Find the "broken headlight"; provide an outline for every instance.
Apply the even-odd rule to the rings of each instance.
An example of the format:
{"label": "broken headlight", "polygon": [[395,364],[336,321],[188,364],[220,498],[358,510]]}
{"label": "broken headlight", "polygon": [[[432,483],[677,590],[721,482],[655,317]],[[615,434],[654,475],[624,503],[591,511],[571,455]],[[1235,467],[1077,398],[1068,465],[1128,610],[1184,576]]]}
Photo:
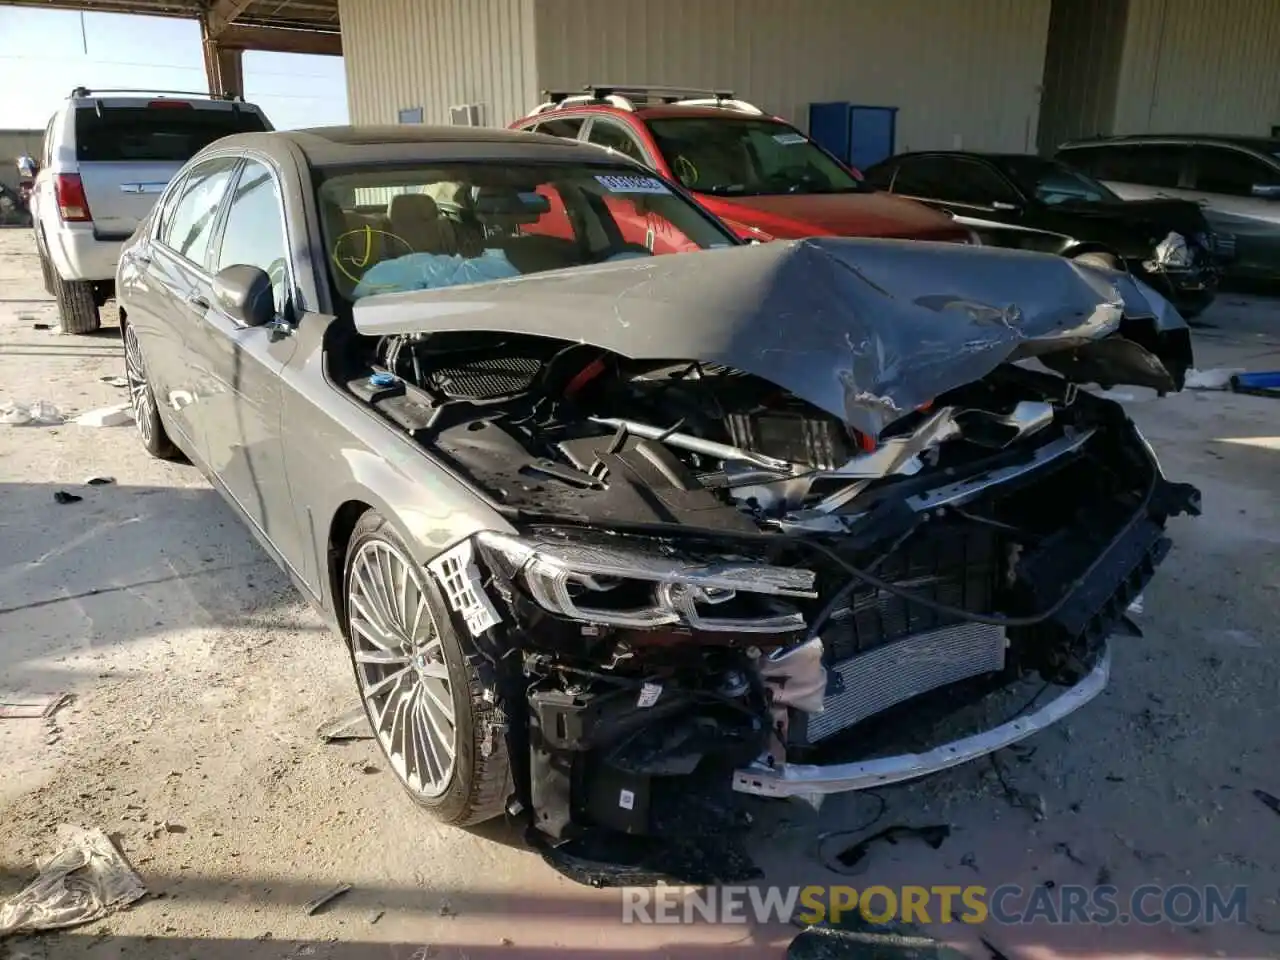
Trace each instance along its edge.
{"label": "broken headlight", "polygon": [[1170,232],[1155,248],[1155,262],[1161,266],[1175,268],[1187,268],[1192,266],[1192,256],[1186,240],[1182,235],[1176,232]]}
{"label": "broken headlight", "polygon": [[485,531],[476,538],[480,546],[504,567],[538,605],[557,615],[587,623],[641,629],[678,625],[705,631],[777,633],[804,629],[804,617],[785,598],[816,598],[813,571],[764,564],[745,559],[698,560],[682,556],[655,543],[653,547],[591,543],[541,538],[523,538]]}

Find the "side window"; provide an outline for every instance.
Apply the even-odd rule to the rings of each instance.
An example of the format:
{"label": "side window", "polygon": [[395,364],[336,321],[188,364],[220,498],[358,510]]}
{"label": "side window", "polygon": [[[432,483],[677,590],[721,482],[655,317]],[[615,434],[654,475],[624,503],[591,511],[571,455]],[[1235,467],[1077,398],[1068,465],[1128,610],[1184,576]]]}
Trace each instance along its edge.
{"label": "side window", "polygon": [[533,132],[569,139],[577,139],[584,122],[584,118],[558,118],[542,121],[531,128]]}
{"label": "side window", "polygon": [[898,169],[898,163],[891,161],[886,161],[867,171],[863,171],[865,183],[880,190],[891,191],[896,188],[894,176]]}
{"label": "side window", "polygon": [[163,233],[165,227],[171,216],[178,197],[182,194],[185,182],[185,177],[179,176],[172,181],[156,205],[154,221],[151,232],[152,237],[158,239]]}
{"label": "side window", "polygon": [[236,162],[235,158],[215,158],[198,164],[190,170],[179,196],[159,235],[160,242],[197,265],[204,266],[210,239],[221,201],[226,191]]}
{"label": "side window", "polygon": [[982,206],[990,206],[994,201],[1013,202],[1017,200],[1017,196],[1002,177],[996,172],[983,164],[967,160],[959,160],[951,164],[941,198],[952,202]]}
{"label": "side window", "polygon": [[1062,158],[1099,179],[1169,188],[1178,188],[1187,149],[1175,144],[1120,144],[1112,146],[1098,147],[1066,152]]}
{"label": "side window", "polygon": [[53,158],[53,131],[54,125],[57,119],[56,113],[50,120],[46,127],[42,151],[43,155],[41,164],[43,169],[51,166]]}
{"label": "side window", "polygon": [[598,117],[592,124],[587,140],[592,143],[610,148],[645,165],[650,164],[639,143],[632,134],[619,124]]}
{"label": "side window", "polygon": [[286,299],[288,275],[287,269],[288,247],[284,227],[284,211],[276,181],[270,170],[258,160],[246,160],[229,201],[229,208],[219,249],[214,259],[214,272],[233,265],[248,265],[260,268],[271,277],[277,313],[283,313]]}
{"label": "side window", "polygon": [[903,159],[893,182],[893,192],[926,199],[944,199],[949,171],[951,164],[942,158],[932,157],[920,157]]}
{"label": "side window", "polygon": [[1277,172],[1260,160],[1241,151],[1221,147],[1205,146],[1197,148],[1196,160],[1195,189],[1204,192],[1246,197],[1251,196],[1253,185],[1273,185],[1280,182]]}

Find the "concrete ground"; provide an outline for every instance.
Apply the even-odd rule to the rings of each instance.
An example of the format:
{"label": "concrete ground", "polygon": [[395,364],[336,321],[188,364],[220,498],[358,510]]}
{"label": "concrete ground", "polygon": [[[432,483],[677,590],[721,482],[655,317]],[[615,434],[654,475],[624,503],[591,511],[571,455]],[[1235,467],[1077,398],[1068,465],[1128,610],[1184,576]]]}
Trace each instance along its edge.
{"label": "concrete ground", "polygon": [[[349,703],[354,689],[343,650],[193,468],[148,459],[129,428],[65,426],[0,426],[0,692],[68,691],[76,697],[50,720],[0,720],[0,898],[28,882],[35,862],[53,853],[59,823],[100,827],[115,838],[143,878],[151,895],[103,921],[65,932],[0,943],[14,958],[374,958],[781,957],[794,929],[779,925],[622,926],[618,893],[579,887],[555,873],[503,826],[467,831],[439,827],[403,796],[371,741],[321,745],[314,729]],[[1131,390],[1131,408],[1173,477],[1202,487],[1206,516],[1172,522],[1175,550],[1146,595],[1143,638],[1117,640],[1111,688],[1083,711],[993,764],[983,761],[918,783],[829,801],[818,814],[791,804],[764,806],[754,852],[775,883],[1021,885],[1025,891],[1110,883],[1124,892],[1139,884],[1248,886],[1245,920],[1215,925],[955,925],[930,929],[971,948],[981,936],[1008,958],[1274,956],[1280,953],[1280,819],[1252,791],[1280,795],[1280,745],[1276,723],[1280,641],[1280,402],[1248,396],[1191,392],[1157,401]],[[50,400],[67,414],[125,400],[125,391],[102,380],[123,373],[115,326],[94,337],[66,337],[35,325],[57,323],[42,288],[28,230],[0,230],[0,401]],[[1280,368],[1280,308],[1275,301],[1224,294],[1196,333],[1200,367]],[[852,877],[826,871],[814,852],[818,833],[866,824],[848,843],[888,826],[948,824],[952,833],[937,850],[915,840],[873,846]],[[303,905],[338,882],[353,889],[312,917]],[[55,503],[60,489],[84,497],[79,503]],[[114,477],[111,485],[85,486],[93,475]]]}

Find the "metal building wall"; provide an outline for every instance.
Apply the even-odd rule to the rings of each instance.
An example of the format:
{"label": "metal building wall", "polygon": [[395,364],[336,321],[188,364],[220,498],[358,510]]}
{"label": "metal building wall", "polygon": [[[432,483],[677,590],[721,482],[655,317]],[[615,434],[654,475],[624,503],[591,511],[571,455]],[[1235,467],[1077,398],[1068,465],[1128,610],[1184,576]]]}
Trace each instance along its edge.
{"label": "metal building wall", "polygon": [[523,112],[538,93],[533,58],[533,0],[339,0],[339,11],[342,31],[350,116],[352,124],[397,123],[399,110],[421,107],[425,123],[449,123],[450,105],[481,104],[481,125],[503,126]]}
{"label": "metal building wall", "polygon": [[898,107],[897,150],[962,147],[1034,151],[1051,0],[632,0],[622,3],[599,0],[535,0],[538,81],[541,88],[573,88],[587,82],[724,86],[805,128],[810,102],[836,100]]}
{"label": "metal building wall", "polygon": [[1051,153],[1062,141],[1107,133],[1112,131],[1126,32],[1128,0],[1053,0],[1049,30],[1039,128],[1039,148],[1042,153]]}
{"label": "metal building wall", "polygon": [[1280,124],[1280,3],[1270,0],[1132,0],[1115,116],[1114,133],[1175,132],[1268,134],[1272,124]]}

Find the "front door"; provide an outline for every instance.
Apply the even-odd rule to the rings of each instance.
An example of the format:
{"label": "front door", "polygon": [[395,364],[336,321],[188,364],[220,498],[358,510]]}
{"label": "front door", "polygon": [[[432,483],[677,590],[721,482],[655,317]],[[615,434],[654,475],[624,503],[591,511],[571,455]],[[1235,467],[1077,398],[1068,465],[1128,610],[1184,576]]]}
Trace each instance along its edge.
{"label": "front door", "polygon": [[[200,407],[199,422],[207,463],[219,482],[295,572],[302,568],[300,532],[294,514],[283,455],[282,430],[281,371],[297,346],[291,333],[274,327],[247,327],[231,317],[212,300],[200,328],[201,345],[197,353],[205,367],[205,377],[216,387],[211,400]],[[288,320],[291,309],[292,275],[280,187],[275,173],[264,160],[246,158],[228,198],[224,221],[211,258],[211,274],[233,265],[248,265],[264,270],[272,280],[277,317]]]}

